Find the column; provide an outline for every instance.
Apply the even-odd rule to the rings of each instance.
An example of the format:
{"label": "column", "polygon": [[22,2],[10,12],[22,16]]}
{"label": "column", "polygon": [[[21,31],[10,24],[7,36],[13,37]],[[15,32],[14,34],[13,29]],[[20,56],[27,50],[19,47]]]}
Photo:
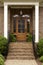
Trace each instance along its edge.
{"label": "column", "polygon": [[8,38],[8,4],[7,6],[4,2],[4,37]]}
{"label": "column", "polygon": [[39,41],[39,5],[37,5],[39,4],[35,5],[35,43],[38,43]]}

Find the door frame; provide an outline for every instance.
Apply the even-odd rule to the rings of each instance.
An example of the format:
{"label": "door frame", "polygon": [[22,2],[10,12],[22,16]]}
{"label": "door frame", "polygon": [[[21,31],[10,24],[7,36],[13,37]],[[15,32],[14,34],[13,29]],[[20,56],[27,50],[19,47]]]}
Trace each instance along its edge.
{"label": "door frame", "polygon": [[39,2],[4,2],[4,38],[5,36],[8,40],[8,5],[34,5],[35,7],[35,43],[38,43],[39,41]]}

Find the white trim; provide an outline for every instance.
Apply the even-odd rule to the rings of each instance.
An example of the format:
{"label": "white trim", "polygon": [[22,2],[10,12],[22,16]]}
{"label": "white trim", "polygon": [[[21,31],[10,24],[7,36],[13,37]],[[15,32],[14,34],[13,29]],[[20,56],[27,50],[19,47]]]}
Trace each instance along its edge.
{"label": "white trim", "polygon": [[35,42],[38,43],[39,41],[39,2],[4,2],[4,35],[7,39],[8,37],[8,5],[34,5],[35,7]]}
{"label": "white trim", "polygon": [[35,8],[35,42],[38,43],[39,39],[39,5],[36,5]]}
{"label": "white trim", "polygon": [[8,38],[8,6],[6,5],[4,5],[4,37]]}
{"label": "white trim", "polygon": [[9,5],[39,5],[39,2],[4,2],[4,4]]}

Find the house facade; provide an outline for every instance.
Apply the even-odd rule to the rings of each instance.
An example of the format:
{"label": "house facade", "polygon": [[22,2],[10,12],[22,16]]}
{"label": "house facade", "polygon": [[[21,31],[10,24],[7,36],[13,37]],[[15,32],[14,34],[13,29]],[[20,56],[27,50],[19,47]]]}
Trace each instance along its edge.
{"label": "house facade", "polygon": [[42,0],[38,1],[34,0],[30,0],[24,1],[25,0],[20,1],[18,0],[19,1],[15,0],[11,1],[13,0],[9,0],[5,1],[7,0],[3,1],[1,0],[0,3],[0,35],[2,35],[7,38],[8,38],[9,33],[11,33],[15,35],[16,35],[17,39],[18,40],[22,40],[20,41],[26,40],[26,35],[28,35],[30,33],[35,35],[35,43],[38,43],[40,38],[43,38],[43,1]]}

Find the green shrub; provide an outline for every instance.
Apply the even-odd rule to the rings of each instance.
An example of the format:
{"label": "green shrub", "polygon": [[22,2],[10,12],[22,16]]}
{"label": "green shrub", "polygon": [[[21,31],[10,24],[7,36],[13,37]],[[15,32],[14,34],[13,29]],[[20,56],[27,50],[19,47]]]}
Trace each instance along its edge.
{"label": "green shrub", "polygon": [[6,55],[8,43],[8,40],[2,36],[0,36],[0,53],[4,55],[5,53]]}
{"label": "green shrub", "polygon": [[10,34],[10,42],[16,42],[16,36],[14,34]]}
{"label": "green shrub", "polygon": [[0,65],[4,65],[4,58],[0,53]]}
{"label": "green shrub", "polygon": [[39,56],[43,56],[43,39],[40,39],[38,45],[37,43],[37,48],[38,54]]}
{"label": "green shrub", "polygon": [[27,36],[27,42],[31,42],[32,40],[32,36],[33,35],[29,34]]}
{"label": "green shrub", "polygon": [[0,53],[0,57],[4,60],[5,60],[4,56],[1,54]]}
{"label": "green shrub", "polygon": [[43,63],[41,64],[43,65]]}
{"label": "green shrub", "polygon": [[39,59],[42,63],[43,61],[43,57],[42,55]]}

